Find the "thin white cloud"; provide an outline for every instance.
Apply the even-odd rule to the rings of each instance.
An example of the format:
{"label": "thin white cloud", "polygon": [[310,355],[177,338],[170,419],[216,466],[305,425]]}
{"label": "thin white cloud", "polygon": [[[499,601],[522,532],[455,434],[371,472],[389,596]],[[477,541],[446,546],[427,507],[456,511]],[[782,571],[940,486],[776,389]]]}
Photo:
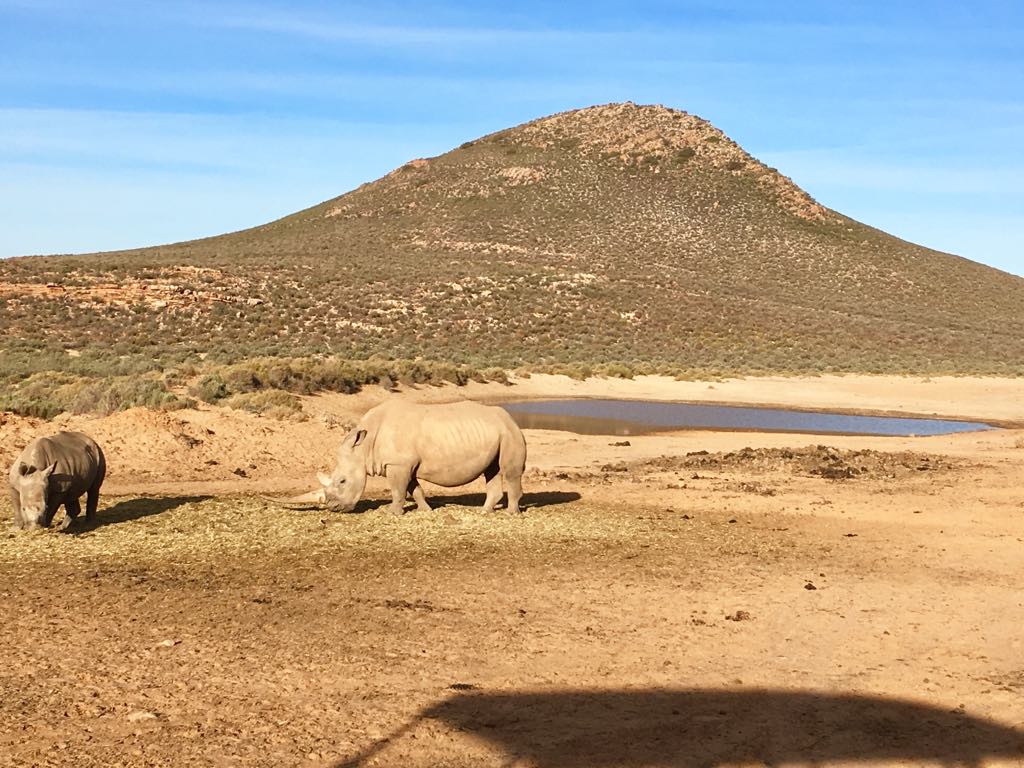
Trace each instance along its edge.
{"label": "thin white cloud", "polygon": [[80,7],[81,3],[73,0],[0,0],[0,8],[4,8],[37,12],[47,12],[55,10],[63,10],[72,7]]}
{"label": "thin white cloud", "polygon": [[[628,26],[607,21],[607,13],[580,13],[572,27],[521,23],[524,16],[505,17],[518,23],[471,25],[385,22],[386,11],[376,7],[333,6],[333,12],[297,11],[286,6],[243,2],[214,10],[208,6],[178,5],[177,19],[202,26],[263,32],[306,39],[380,46],[433,47],[469,47],[506,46],[514,52],[517,46],[582,44],[620,46],[675,44],[676,48],[698,47],[710,53],[741,30],[749,45],[760,38],[760,52],[773,51],[777,57],[802,59],[809,49],[827,50],[841,43],[854,43],[859,47],[899,48],[906,61],[921,57],[921,47],[946,46],[951,29],[966,35],[965,30],[952,21],[935,18],[910,30],[905,25],[893,26],[875,12],[863,12],[847,15],[835,9],[816,16],[805,11],[787,17],[774,10],[759,13],[756,4],[743,2],[728,10],[716,4],[712,12],[700,8],[677,9],[669,21],[664,14],[658,15],[658,23],[645,23],[641,12]],[[985,30],[986,40],[1015,42],[1020,29],[992,26]],[[777,47],[774,40],[794,37],[803,43],[793,48]],[[742,56],[744,51],[730,51],[733,56]]]}
{"label": "thin white cloud", "polygon": [[102,164],[106,161],[119,168],[135,164],[195,169],[218,169],[224,172],[287,168],[289,172],[320,167],[327,158],[376,156],[378,162],[390,157],[396,166],[432,143],[421,127],[414,133],[408,126],[311,119],[289,119],[246,114],[225,115],[48,109],[0,109],[0,158],[30,160],[44,157],[49,165]]}
{"label": "thin white cloud", "polygon": [[203,22],[229,28],[261,31],[331,41],[383,45],[472,45],[476,46],[529,41],[534,42],[546,41],[551,42],[580,37],[577,33],[543,29],[533,30],[490,28],[422,27],[345,23],[305,18],[297,15],[264,13],[257,15],[229,15]]}
{"label": "thin white cloud", "polygon": [[[383,94],[396,94],[410,98],[434,98],[438,95],[471,97],[483,91],[501,93],[503,101],[527,99],[534,103],[541,98],[575,99],[579,94],[607,87],[609,78],[587,77],[556,81],[540,76],[487,75],[474,73],[451,75],[422,73],[410,74],[392,74],[295,70],[287,71],[266,69],[181,71],[135,69],[121,73],[114,79],[108,71],[83,69],[72,72],[57,70],[36,70],[31,76],[33,83],[42,86],[75,86],[136,93],[158,92],[182,95],[203,95],[229,103],[245,101],[255,95],[276,95],[337,102],[361,98],[378,102]],[[0,83],[23,84],[25,75],[8,71],[0,71]]]}
{"label": "thin white cloud", "polygon": [[[512,24],[441,24],[425,22],[422,15],[413,23],[405,22],[410,14],[404,13],[397,17],[381,7],[360,7],[352,3],[326,6],[330,11],[315,12],[308,9],[299,10],[286,6],[256,3],[239,3],[214,7],[182,3],[166,12],[178,21],[202,27],[261,32],[304,39],[378,46],[425,47],[468,47],[479,48],[498,45],[567,44],[575,41],[612,42],[616,37],[613,33],[576,27],[570,28],[539,25],[532,26]],[[463,12],[458,15],[464,19],[468,15]]]}

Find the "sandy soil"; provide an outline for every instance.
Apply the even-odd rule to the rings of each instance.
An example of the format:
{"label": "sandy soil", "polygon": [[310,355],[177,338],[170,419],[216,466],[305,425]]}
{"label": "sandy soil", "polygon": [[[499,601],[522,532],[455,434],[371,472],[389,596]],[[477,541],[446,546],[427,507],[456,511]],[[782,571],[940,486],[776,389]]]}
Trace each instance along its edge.
{"label": "sandy soil", "polygon": [[[697,432],[616,438],[531,430],[526,514],[481,516],[482,486],[434,492],[435,511],[396,519],[379,513],[384,487],[374,482],[357,514],[281,510],[258,495],[309,488],[315,471],[328,466],[347,425],[386,393],[371,389],[359,395],[309,398],[306,422],[280,422],[220,409],[166,413],[132,411],[101,419],[65,417],[57,425],[86,430],[105,446],[111,467],[97,528],[0,535],[0,636],[7,655],[0,676],[0,765],[134,766],[511,766],[1024,765],[1024,679],[1020,633],[1024,610],[1024,429],[931,438],[880,438]],[[420,399],[599,396],[771,404],[1024,422],[1024,381],[855,377],[714,382],[586,381],[536,376],[510,387],[487,385],[402,393]],[[0,415],[0,454],[8,462],[32,435],[53,431],[55,424]]]}

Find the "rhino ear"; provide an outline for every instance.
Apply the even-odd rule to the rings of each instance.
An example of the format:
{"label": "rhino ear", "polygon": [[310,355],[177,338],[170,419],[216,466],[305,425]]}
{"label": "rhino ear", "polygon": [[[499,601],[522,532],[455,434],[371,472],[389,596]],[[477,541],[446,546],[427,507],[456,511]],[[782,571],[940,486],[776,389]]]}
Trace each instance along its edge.
{"label": "rhino ear", "polygon": [[47,478],[52,475],[57,466],[56,462],[44,468],[42,473],[43,479]]}
{"label": "rhino ear", "polygon": [[365,439],[367,432],[366,430],[359,430],[356,434],[355,438],[353,442],[353,448],[358,446]]}
{"label": "rhino ear", "polygon": [[318,472],[317,475],[320,483],[325,487],[329,487],[331,484],[331,478],[322,472]]}

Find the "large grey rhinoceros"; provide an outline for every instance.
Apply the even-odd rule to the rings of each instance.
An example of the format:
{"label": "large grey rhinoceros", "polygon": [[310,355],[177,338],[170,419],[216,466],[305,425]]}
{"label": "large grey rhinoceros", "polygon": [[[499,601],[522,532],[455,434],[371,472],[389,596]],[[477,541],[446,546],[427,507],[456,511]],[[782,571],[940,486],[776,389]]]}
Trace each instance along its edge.
{"label": "large grey rhinoceros", "polygon": [[81,511],[79,498],[83,493],[87,493],[86,520],[95,520],[100,488],[106,474],[106,463],[104,455],[98,444],[90,437],[82,433],[62,431],[52,436],[36,438],[22,452],[12,465],[9,475],[12,502],[14,513],[13,523],[16,528],[48,527],[59,507],[64,504],[66,514],[60,530],[65,530]]}
{"label": "large grey rhinoceros", "polygon": [[509,512],[520,512],[521,481],[526,459],[526,442],[521,430],[503,408],[468,401],[446,404],[418,404],[396,399],[387,401],[369,410],[343,441],[338,451],[337,464],[331,476],[319,473],[324,501],[332,511],[351,511],[361,496],[368,476],[386,476],[392,493],[391,513],[402,514],[405,497],[411,493],[420,511],[427,511],[431,508],[418,481],[423,480],[446,487],[465,485],[483,474],[486,481],[485,512],[492,512],[502,496],[502,477],[507,488]]}

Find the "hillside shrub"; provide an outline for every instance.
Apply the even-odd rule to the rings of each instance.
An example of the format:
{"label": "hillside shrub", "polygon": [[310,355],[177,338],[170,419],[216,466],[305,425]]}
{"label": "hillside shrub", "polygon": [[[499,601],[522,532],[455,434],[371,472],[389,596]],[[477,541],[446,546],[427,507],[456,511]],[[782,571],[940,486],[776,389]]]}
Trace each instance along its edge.
{"label": "hillside shrub", "polygon": [[74,394],[67,398],[65,409],[75,413],[87,413],[104,415],[135,407],[144,407],[163,410],[174,410],[187,407],[188,403],[167,390],[163,381],[154,378],[120,377],[113,379],[103,379],[69,387],[67,391]]}
{"label": "hillside shrub", "polygon": [[233,396],[223,402],[228,407],[253,413],[280,420],[305,420],[306,415],[303,411],[301,401],[293,394],[277,389],[269,389],[264,391],[246,393]]}
{"label": "hillside shrub", "polygon": [[674,162],[678,165],[683,165],[690,161],[696,154],[695,148],[689,147],[683,147],[675,152],[673,156]]}
{"label": "hillside shrub", "polygon": [[104,415],[134,407],[144,407],[166,410],[188,407],[190,402],[169,392],[164,381],[152,375],[111,377],[91,379],[78,377],[65,373],[46,372],[34,374],[17,384],[7,386],[0,395],[0,409],[23,415],[49,419],[63,412]]}
{"label": "hillside shrub", "polygon": [[227,386],[222,378],[217,374],[209,374],[202,377],[199,382],[190,389],[190,393],[204,402],[209,403],[214,403],[227,397],[229,393]]}

